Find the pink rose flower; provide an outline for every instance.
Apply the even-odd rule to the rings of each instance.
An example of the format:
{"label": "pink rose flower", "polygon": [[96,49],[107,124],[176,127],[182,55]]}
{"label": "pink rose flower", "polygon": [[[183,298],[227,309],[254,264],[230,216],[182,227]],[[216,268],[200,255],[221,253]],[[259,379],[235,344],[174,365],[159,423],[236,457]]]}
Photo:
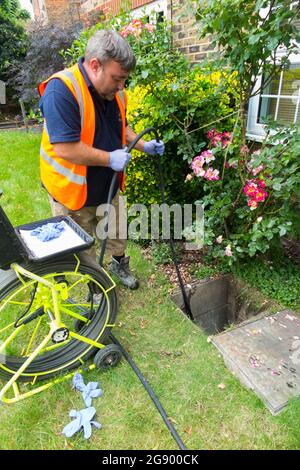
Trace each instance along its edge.
{"label": "pink rose flower", "polygon": [[155,28],[153,24],[148,23],[144,25],[144,28],[148,30],[147,31],[151,33],[153,32]]}
{"label": "pink rose flower", "polygon": [[258,180],[258,186],[262,189],[264,189],[266,186],[265,181],[263,180]]}
{"label": "pink rose flower", "polygon": [[258,206],[258,202],[254,199],[249,199],[248,201],[248,205],[250,208],[250,210],[255,210]]}
{"label": "pink rose flower", "polygon": [[253,197],[256,193],[258,189],[258,187],[256,183],[252,181],[248,181],[244,188],[244,193],[249,197]]}
{"label": "pink rose flower", "polygon": [[262,190],[258,189],[258,190],[255,195],[254,198],[256,202],[261,202],[265,201],[266,197],[268,196],[267,192],[266,192]]}
{"label": "pink rose flower", "polygon": [[219,180],[219,170],[215,170],[211,167],[205,172],[204,177],[204,178],[210,181]]}
{"label": "pink rose flower", "polygon": [[211,161],[215,160],[215,158],[211,150],[206,150],[202,152],[201,155],[205,160],[205,161],[208,165]]}

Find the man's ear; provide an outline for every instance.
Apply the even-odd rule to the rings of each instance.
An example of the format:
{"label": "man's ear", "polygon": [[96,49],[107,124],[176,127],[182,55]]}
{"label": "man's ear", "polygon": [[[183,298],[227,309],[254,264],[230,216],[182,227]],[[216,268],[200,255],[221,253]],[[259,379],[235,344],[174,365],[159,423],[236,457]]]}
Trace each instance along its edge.
{"label": "man's ear", "polygon": [[99,71],[102,67],[101,63],[100,63],[99,59],[95,58],[92,58],[90,61],[89,66],[93,73],[98,73]]}

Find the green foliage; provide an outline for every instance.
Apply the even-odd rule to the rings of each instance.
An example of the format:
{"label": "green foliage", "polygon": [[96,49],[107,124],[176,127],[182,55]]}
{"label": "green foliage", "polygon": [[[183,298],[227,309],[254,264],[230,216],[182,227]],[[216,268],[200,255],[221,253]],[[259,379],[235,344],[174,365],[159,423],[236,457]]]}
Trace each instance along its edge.
{"label": "green foliage", "polygon": [[[157,242],[153,241],[151,244],[151,253],[152,259],[155,264],[166,264],[173,263],[172,252],[170,245],[168,242]],[[180,253],[180,251],[181,245],[177,243],[177,245],[175,242],[174,246],[176,255],[177,257]]]}
{"label": "green foliage", "polygon": [[25,58],[19,63],[14,64],[14,86],[25,103],[29,105],[33,108],[33,112],[36,112],[38,106],[39,96],[37,88],[38,84],[49,77],[54,73],[64,68],[64,60],[60,52],[62,49],[66,49],[79,34],[78,28],[72,26],[64,26],[51,24],[46,25],[36,24],[29,34],[29,47]]}
{"label": "green foliage", "polygon": [[4,194],[0,202],[7,213],[13,225],[18,225],[27,223],[49,217],[51,213],[46,191],[42,189],[39,178],[39,163],[38,159],[40,143],[40,135],[36,133],[29,133],[17,131],[1,131],[0,136],[0,145],[1,159],[0,176],[1,188]]}
{"label": "green foliage", "polygon": [[[232,122],[234,87],[234,78],[214,70],[208,66],[204,67],[200,66],[174,69],[171,74],[161,75],[154,65],[152,70],[156,70],[156,78],[141,80],[141,85],[137,85],[128,91],[129,100],[127,114],[129,123],[137,133],[147,127],[153,126],[158,129],[160,135],[166,144],[166,150],[162,160],[167,198],[169,202],[187,203],[199,198],[199,187],[193,180],[189,185],[185,181],[186,176],[190,171],[190,163],[192,159],[206,144],[206,131],[208,123],[221,119],[220,125],[221,129]],[[159,189],[157,182],[156,157],[153,158],[135,153],[127,169],[126,192],[129,203],[138,201],[148,205],[155,202],[161,202]]]}
{"label": "green foliage", "polygon": [[25,21],[29,19],[30,17],[29,13],[25,10],[21,9],[20,4],[18,0],[2,0],[0,6],[0,22],[1,26],[0,31],[0,78],[3,79],[7,78],[7,72],[13,60],[20,59],[25,55],[27,47],[27,35],[24,28]]}
{"label": "green foliage", "polygon": [[201,28],[201,38],[212,33],[214,44],[218,44],[221,48],[221,54],[227,67],[231,70],[238,72],[242,101],[247,102],[263,66],[266,74],[274,74],[275,66],[275,58],[280,47],[284,46],[285,50],[278,58],[281,68],[287,65],[290,54],[295,51],[296,46],[295,42],[300,39],[300,34],[293,20],[299,18],[300,4],[296,1],[294,9],[290,8],[291,2],[287,0],[202,0],[198,2],[197,18],[200,22]]}
{"label": "green foliage", "polygon": [[251,260],[247,260],[247,263],[237,263],[233,268],[233,273],[253,286],[258,288],[268,297],[276,300],[285,306],[295,309],[300,309],[300,266],[293,263],[281,255],[277,252],[275,257],[271,260],[264,259],[257,257]]}
{"label": "green foliage", "polygon": [[232,141],[225,147],[211,139],[212,147],[193,161],[193,167],[196,174],[206,166],[200,164],[200,159],[208,155],[211,160],[210,164],[218,174],[216,180],[208,178],[207,173],[199,175],[198,179],[201,187],[204,180],[204,196],[201,200],[205,211],[205,241],[210,253],[214,257],[226,258],[230,265],[239,258],[252,257],[260,252],[265,253],[274,245],[278,245],[281,236],[288,234],[299,235],[299,201],[300,183],[299,160],[300,138],[300,127],[295,128],[280,128],[259,151],[251,152],[248,147],[241,146],[240,139],[231,137]]}
{"label": "green foliage", "polygon": [[191,270],[191,275],[192,273],[195,278],[202,279],[212,277],[220,273],[217,267],[206,265],[199,265],[201,266],[196,266],[195,268]]}

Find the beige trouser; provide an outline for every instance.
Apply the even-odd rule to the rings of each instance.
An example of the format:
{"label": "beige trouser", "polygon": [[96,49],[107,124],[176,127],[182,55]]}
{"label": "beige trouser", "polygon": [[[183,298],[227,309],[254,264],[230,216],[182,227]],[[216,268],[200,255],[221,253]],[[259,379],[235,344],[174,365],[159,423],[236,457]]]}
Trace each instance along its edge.
{"label": "beige trouser", "polygon": [[[119,190],[118,190],[112,201],[113,210],[111,208],[108,226],[109,228],[105,254],[120,256],[124,255],[127,244],[127,226],[126,209],[124,199]],[[70,210],[58,202],[54,201],[52,197],[49,195],[50,204],[53,216],[63,215],[64,216],[69,216],[88,233],[92,236],[96,236],[96,238],[101,244],[101,231],[98,230],[102,220],[102,226],[105,226],[104,219],[105,204],[98,207],[84,207],[77,211]],[[86,253],[96,259],[96,247],[94,244]]]}

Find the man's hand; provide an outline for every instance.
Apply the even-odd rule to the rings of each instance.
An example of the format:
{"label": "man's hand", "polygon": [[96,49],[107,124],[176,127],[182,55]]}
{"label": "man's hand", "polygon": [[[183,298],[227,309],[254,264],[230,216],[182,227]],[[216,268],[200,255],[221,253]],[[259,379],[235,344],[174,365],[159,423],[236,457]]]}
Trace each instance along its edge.
{"label": "man's hand", "polygon": [[132,157],[130,153],[125,149],[119,149],[109,153],[109,167],[110,167],[115,171],[123,171]]}
{"label": "man's hand", "polygon": [[165,148],[164,142],[160,140],[158,143],[156,140],[152,140],[148,142],[145,142],[144,148],[144,152],[150,155],[154,155],[156,154],[163,155]]}

